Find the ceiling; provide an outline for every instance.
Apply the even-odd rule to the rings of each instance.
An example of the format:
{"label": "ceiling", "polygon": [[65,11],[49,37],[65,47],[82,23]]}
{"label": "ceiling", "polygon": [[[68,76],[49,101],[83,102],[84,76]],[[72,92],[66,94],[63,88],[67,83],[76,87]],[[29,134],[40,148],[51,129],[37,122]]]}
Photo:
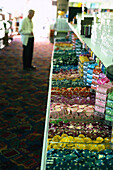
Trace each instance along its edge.
{"label": "ceiling", "polygon": [[96,2],[101,2],[102,4],[101,8],[113,8],[113,0],[18,0],[20,1],[12,0],[0,0],[0,8],[3,8],[5,11],[13,13],[15,15],[16,15],[27,12],[29,8],[33,8],[37,11],[41,11],[43,12],[42,8],[48,13],[47,9],[48,3],[52,5],[52,1],[57,1],[57,6],[58,10],[65,11],[66,11],[68,7],[68,3],[71,2],[86,2],[88,3],[93,2],[91,3]]}

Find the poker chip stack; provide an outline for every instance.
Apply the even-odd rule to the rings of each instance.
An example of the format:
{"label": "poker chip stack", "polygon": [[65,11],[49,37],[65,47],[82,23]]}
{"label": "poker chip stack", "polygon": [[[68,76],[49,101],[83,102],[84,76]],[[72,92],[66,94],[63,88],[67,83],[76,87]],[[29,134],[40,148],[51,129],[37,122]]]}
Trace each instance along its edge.
{"label": "poker chip stack", "polygon": [[78,70],[81,78],[82,76],[83,78],[83,66],[84,62],[88,62],[89,60],[87,56],[81,55],[79,56],[78,69]]}
{"label": "poker chip stack", "polygon": [[87,78],[86,85],[90,87],[91,87],[93,76],[93,70],[94,70],[96,65],[98,65],[96,63],[92,62],[93,63],[89,63],[87,71]]}
{"label": "poker chip stack", "polygon": [[[51,99],[50,108],[48,136],[47,147],[47,160],[46,169],[50,169],[54,170],[61,169],[67,170],[76,169],[96,169],[106,169],[109,164],[109,168],[113,168],[113,153],[110,147],[111,127],[112,126],[108,127],[103,120],[105,120],[105,112],[106,114],[106,120],[111,120],[113,117],[113,86],[109,83],[104,85],[100,83],[107,81],[107,78],[101,80],[103,77],[103,75],[100,76],[101,71],[98,67],[96,62],[90,57],[85,49],[82,49],[82,44],[72,32],[69,32],[69,39],[72,43],[73,47],[71,46],[66,47],[66,43],[63,44],[59,43],[60,47],[56,48],[56,56],[54,56],[53,69],[53,73],[57,74],[52,77]],[[78,63],[74,62],[75,58],[78,58]],[[97,82],[96,87],[91,85],[95,85],[92,81]],[[77,75],[74,75],[75,68],[77,72],[76,71]],[[94,87],[96,91],[96,96],[94,89],[93,91]],[[72,51],[71,47],[74,49]]]}
{"label": "poker chip stack", "polygon": [[91,64],[92,61],[86,61],[88,62],[84,62],[83,65],[83,82],[86,83],[87,81],[87,73],[88,65]]}
{"label": "poker chip stack", "polygon": [[68,170],[85,169],[97,169],[101,170],[105,169],[107,170],[109,166],[109,169],[112,169],[113,167],[113,150],[107,149],[103,151],[93,151],[93,152],[88,150],[84,150],[70,149],[50,149],[47,154],[48,156],[46,169],[48,170],[52,169],[53,170],[61,169],[65,170],[70,169]]}
{"label": "poker chip stack", "polygon": [[99,74],[103,72],[102,71],[100,67],[96,66],[94,70],[93,71],[93,77],[91,87],[92,89],[96,90],[96,88],[98,84],[97,80],[103,76],[105,75],[103,74]]}
{"label": "poker chip stack", "polygon": [[78,41],[78,39],[76,35],[74,34],[72,34],[72,38],[73,50],[76,50],[76,41]]}
{"label": "poker chip stack", "polygon": [[113,122],[113,90],[110,94],[109,92],[108,95],[106,107],[105,119],[109,121]]}
{"label": "poker chip stack", "polygon": [[77,57],[79,58],[80,54],[81,56],[82,44],[78,38],[75,42],[75,44],[76,56]]}
{"label": "poker chip stack", "polygon": [[[95,106],[95,113],[93,113],[97,116],[98,114],[102,119],[105,118],[106,104],[107,102],[107,106],[111,106],[110,105],[109,101],[111,100],[107,100],[108,93],[111,93],[113,90],[113,85],[109,84],[111,83],[107,83],[103,85],[97,85],[96,91]],[[108,110],[110,109],[107,109],[107,114],[109,111]],[[107,115],[106,118],[108,117]],[[110,94],[109,95],[110,97]]]}

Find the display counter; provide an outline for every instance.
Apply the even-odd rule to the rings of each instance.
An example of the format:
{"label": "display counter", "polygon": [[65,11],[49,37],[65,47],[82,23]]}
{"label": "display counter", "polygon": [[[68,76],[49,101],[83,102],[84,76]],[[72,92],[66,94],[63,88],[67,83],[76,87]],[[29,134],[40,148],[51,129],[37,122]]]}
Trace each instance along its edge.
{"label": "display counter", "polygon": [[[105,121],[97,112],[95,115],[95,92],[88,87],[84,87],[86,83],[84,85],[83,80],[79,75],[73,64],[77,58],[70,48],[74,47],[69,42],[62,44],[62,40],[55,49],[55,43],[52,56],[50,73],[48,97],[46,114],[44,135],[41,165],[41,170],[52,169],[61,169],[65,170],[70,169],[82,169],[95,168],[95,166],[101,170],[107,167],[111,168],[113,164],[112,159],[113,155],[112,142],[111,144],[112,130],[111,124],[109,121]],[[82,43],[86,43],[79,34],[76,33],[81,40]],[[81,48],[79,43],[77,46]],[[59,72],[60,69],[63,72]],[[63,49],[67,49],[67,51]],[[68,57],[70,57],[70,61]],[[80,63],[80,57],[79,60]]]}
{"label": "display counter", "polygon": [[48,134],[49,122],[50,108],[51,93],[51,89],[52,77],[53,63],[53,56],[54,50],[53,50],[51,62],[50,74],[49,79],[49,86],[48,93],[47,106],[46,111],[45,126],[44,131],[43,146],[42,151],[41,166],[41,170],[46,170],[46,166],[47,154],[47,146]]}

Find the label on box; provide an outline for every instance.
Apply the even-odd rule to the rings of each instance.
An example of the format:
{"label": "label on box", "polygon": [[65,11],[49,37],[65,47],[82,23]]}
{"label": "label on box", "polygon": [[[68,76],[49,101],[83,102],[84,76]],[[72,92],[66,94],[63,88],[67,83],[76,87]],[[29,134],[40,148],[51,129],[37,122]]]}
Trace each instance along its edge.
{"label": "label on box", "polygon": [[106,109],[99,106],[95,105],[95,111],[99,112],[104,114],[105,110]]}
{"label": "label on box", "polygon": [[100,99],[97,99],[96,97],[95,104],[102,107],[105,107],[106,103],[107,102]]}
{"label": "label on box", "polygon": [[87,78],[90,79],[92,79],[93,75],[91,74],[87,74]]}
{"label": "label on box", "polygon": [[108,107],[106,107],[106,114],[111,115],[113,116],[113,109],[112,109]]}
{"label": "label on box", "polygon": [[113,116],[105,115],[105,120],[112,121],[113,123]]}
{"label": "label on box", "polygon": [[102,100],[106,100],[107,96],[107,94],[102,94],[98,92],[96,92],[96,98],[98,98]]}
{"label": "label on box", "polygon": [[113,101],[109,100],[107,100],[107,106],[113,108]]}
{"label": "label on box", "polygon": [[89,69],[88,68],[87,73],[92,74],[93,74],[93,70],[91,69]]}

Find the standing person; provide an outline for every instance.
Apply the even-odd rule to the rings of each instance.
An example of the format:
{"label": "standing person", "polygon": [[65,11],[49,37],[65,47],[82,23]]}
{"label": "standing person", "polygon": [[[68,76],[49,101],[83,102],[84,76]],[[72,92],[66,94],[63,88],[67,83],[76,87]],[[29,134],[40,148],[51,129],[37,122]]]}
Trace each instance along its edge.
{"label": "standing person", "polygon": [[23,69],[29,71],[29,70],[33,70],[37,68],[34,66],[32,66],[33,53],[34,43],[33,25],[32,19],[35,13],[35,11],[31,9],[28,12],[28,16],[22,20],[22,21],[19,27],[19,33],[21,34],[21,38],[23,46]]}

